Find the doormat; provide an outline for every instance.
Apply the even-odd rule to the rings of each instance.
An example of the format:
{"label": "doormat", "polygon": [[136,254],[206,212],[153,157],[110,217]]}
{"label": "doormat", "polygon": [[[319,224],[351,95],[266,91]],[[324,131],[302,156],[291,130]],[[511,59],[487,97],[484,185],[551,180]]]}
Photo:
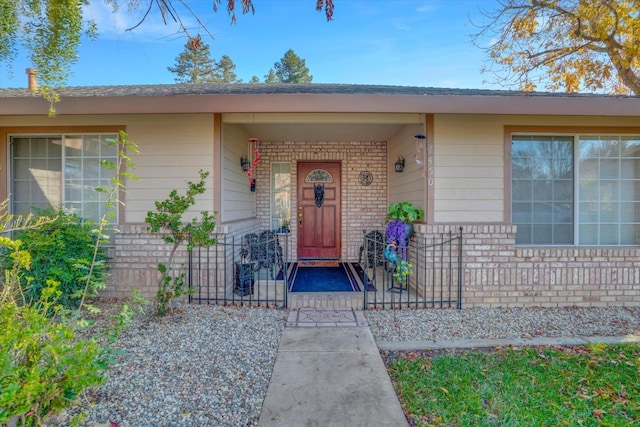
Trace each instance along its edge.
{"label": "doormat", "polygon": [[[358,263],[343,263],[332,261],[338,265],[332,266],[313,266],[311,267],[302,265],[302,260],[294,265],[289,277],[290,292],[359,292],[363,290],[362,271]],[[376,290],[370,283],[369,290]]]}
{"label": "doormat", "polygon": [[341,263],[337,260],[299,260],[298,263],[299,267],[339,267]]}

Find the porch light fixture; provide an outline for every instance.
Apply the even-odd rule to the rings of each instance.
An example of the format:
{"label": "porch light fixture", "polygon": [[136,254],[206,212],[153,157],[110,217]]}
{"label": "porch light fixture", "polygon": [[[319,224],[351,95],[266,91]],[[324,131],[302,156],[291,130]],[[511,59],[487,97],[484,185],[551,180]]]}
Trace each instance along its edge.
{"label": "porch light fixture", "polygon": [[249,170],[251,164],[248,158],[244,156],[242,156],[240,160],[240,164],[242,168],[243,171],[246,172]]}
{"label": "porch light fixture", "polygon": [[404,157],[400,156],[399,156],[398,160],[395,163],[395,172],[402,172],[404,169],[405,165],[405,161]]}

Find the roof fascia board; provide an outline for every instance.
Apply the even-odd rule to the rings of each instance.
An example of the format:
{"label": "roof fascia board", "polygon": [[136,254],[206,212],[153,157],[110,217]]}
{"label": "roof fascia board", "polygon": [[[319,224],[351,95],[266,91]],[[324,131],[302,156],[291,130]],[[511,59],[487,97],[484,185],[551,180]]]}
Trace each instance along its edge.
{"label": "roof fascia board", "polygon": [[[640,116],[640,98],[628,97],[549,96],[535,95],[501,96],[485,95],[417,95],[359,94],[211,94],[200,95],[134,96],[110,97],[64,97],[56,107],[57,115],[95,114],[198,113],[418,113],[445,114],[501,114],[601,116]],[[21,98],[17,97],[0,99],[0,115],[24,115],[47,114],[49,105],[43,98],[33,97]]]}
{"label": "roof fascia board", "polygon": [[299,123],[303,124],[316,123],[345,123],[349,124],[356,123],[367,124],[371,123],[380,124],[419,124],[424,122],[424,114],[417,113],[317,113],[226,113],[222,115],[222,123],[279,123],[294,124]]}

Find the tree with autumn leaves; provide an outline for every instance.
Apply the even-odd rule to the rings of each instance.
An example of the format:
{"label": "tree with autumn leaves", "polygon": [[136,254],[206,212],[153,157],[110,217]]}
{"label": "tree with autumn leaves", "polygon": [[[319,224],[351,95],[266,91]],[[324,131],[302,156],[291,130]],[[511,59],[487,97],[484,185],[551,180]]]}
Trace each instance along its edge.
{"label": "tree with autumn leaves", "polygon": [[582,91],[640,95],[640,2],[625,0],[499,0],[499,9],[483,12],[487,21],[479,25],[480,30],[474,37],[474,42],[488,53],[490,66],[483,71],[491,73],[501,85],[531,91],[542,87],[552,91],[577,92]]}

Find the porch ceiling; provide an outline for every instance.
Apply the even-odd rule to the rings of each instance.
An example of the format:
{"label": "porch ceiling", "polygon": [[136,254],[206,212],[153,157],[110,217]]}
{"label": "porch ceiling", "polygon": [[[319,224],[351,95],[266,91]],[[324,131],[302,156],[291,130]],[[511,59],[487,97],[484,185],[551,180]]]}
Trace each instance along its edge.
{"label": "porch ceiling", "polygon": [[407,124],[401,123],[247,123],[241,125],[249,134],[258,138],[263,141],[387,141]]}

